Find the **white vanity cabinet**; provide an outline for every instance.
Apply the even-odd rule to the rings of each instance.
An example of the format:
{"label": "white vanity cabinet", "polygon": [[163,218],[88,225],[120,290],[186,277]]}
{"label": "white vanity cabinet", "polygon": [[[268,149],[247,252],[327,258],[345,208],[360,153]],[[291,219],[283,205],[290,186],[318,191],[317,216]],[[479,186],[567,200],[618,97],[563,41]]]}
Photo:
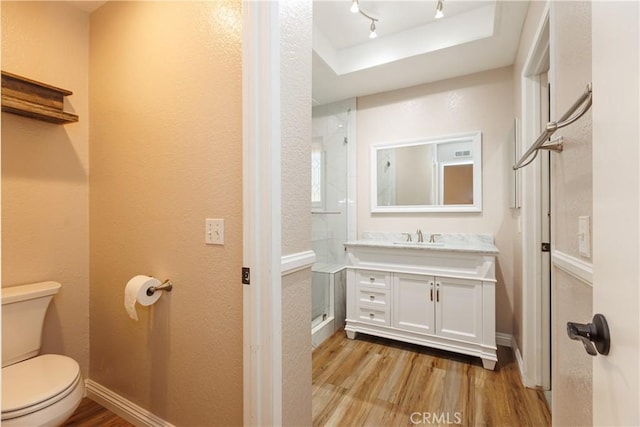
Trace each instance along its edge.
{"label": "white vanity cabinet", "polygon": [[394,274],[393,285],[394,316],[393,327],[471,342],[480,342],[482,335],[482,313],[483,307],[482,282],[471,280],[398,273]]}
{"label": "white vanity cabinet", "polygon": [[356,288],[356,311],[353,315],[360,321],[369,324],[391,326],[391,310],[390,306],[391,296],[391,273],[385,272],[363,270],[356,272],[355,278]]}
{"label": "white vanity cabinet", "polygon": [[349,263],[347,270],[347,316],[345,329],[349,338],[353,339],[358,332],[480,357],[485,368],[493,369],[497,360],[495,335],[495,247],[482,250],[449,250],[445,247],[433,248],[416,245],[395,245],[357,241],[346,243]]}

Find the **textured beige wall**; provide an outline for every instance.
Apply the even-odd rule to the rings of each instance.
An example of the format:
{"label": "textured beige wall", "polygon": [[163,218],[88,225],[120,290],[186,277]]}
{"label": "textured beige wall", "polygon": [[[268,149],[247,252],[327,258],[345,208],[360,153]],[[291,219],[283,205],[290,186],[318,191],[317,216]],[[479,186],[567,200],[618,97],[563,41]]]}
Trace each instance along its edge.
{"label": "textured beige wall", "polygon": [[[524,66],[542,17],[545,6],[545,2],[538,2],[534,1],[529,3],[527,14],[523,27],[516,56],[513,67],[514,97],[514,105],[515,117],[522,119],[522,100],[521,96],[522,84],[521,80]],[[522,284],[522,234],[519,230],[514,236],[512,249],[514,254],[513,259],[513,335],[519,349],[523,349],[522,334],[523,321]],[[519,209],[517,210],[512,210],[512,215],[516,221],[521,221],[521,213]]]}
{"label": "textured beige wall", "polygon": [[[496,290],[496,323],[498,332],[512,333],[513,281],[513,236],[516,232],[516,224],[508,207],[510,155],[513,123],[513,72],[511,66],[462,77],[369,96],[358,98],[357,118],[358,160],[357,168],[358,232],[368,231],[413,232],[419,227],[426,233],[489,233],[495,236],[497,246],[500,251],[496,272],[498,283]],[[389,142],[460,133],[470,131],[482,131],[483,179],[483,211],[479,213],[464,213],[371,214],[370,209],[370,146],[376,143]]]}
{"label": "textured beige wall", "polygon": [[79,114],[80,122],[61,126],[2,112],[2,287],[47,280],[59,281],[63,286],[51,305],[46,318],[42,351],[65,354],[78,361],[85,377],[89,367],[89,273],[88,160],[89,136],[88,89],[89,20],[85,13],[62,3],[52,2],[2,2],[2,69],[20,75],[73,91],[73,95],[68,97],[67,110]]}
{"label": "textured beige wall", "polygon": [[[207,2],[109,2],[92,14],[90,56],[91,124],[90,228],[91,232],[91,379],[178,426],[242,425],[242,287],[238,279],[242,262],[242,222],[241,3],[237,0]],[[175,289],[149,308],[138,308],[139,322],[129,319],[123,308],[123,290],[128,279],[138,273],[173,279]],[[204,245],[204,219],[225,218],[225,246]]]}
{"label": "textured beige wall", "polygon": [[282,383],[283,387],[283,411],[282,426],[310,426],[312,422],[312,402],[311,395],[312,391],[311,354],[312,349],[311,342],[311,275],[308,269],[287,275],[282,278],[282,291],[283,311],[282,315],[283,333],[282,341],[283,349]]}
{"label": "textured beige wall", "polygon": [[[557,131],[555,135],[564,137],[565,143],[562,154],[553,156],[552,167],[553,185],[552,194],[554,229],[554,248],[575,257],[582,257],[578,251],[578,216],[592,216],[592,112],[588,111],[581,119],[570,126]],[[563,114],[585,90],[587,83],[591,82],[591,8],[589,2],[581,1],[555,2],[552,7],[551,32],[552,45],[551,50],[552,72],[550,76],[552,88],[551,116],[553,120]],[[583,257],[584,261],[590,262],[590,257]]]}
{"label": "textured beige wall", "polygon": [[[552,272],[552,406],[554,421],[557,425],[590,425],[592,421],[592,357],[587,354],[579,342],[570,341],[566,335],[566,321],[589,322],[592,317],[592,287],[563,273],[560,269],[553,267]],[[578,254],[578,215],[592,216],[592,113],[590,111],[577,122],[558,131],[556,135],[565,137],[564,151],[552,158],[552,245],[554,251],[559,251],[588,263],[590,259]],[[591,6],[590,2],[576,1],[572,2],[553,2],[551,8],[550,32],[551,50],[551,115],[553,119],[562,115],[584,91],[587,83],[591,82]]]}
{"label": "textured beige wall", "polygon": [[311,121],[311,36],[312,18],[311,1],[306,0],[284,1],[280,3],[281,45],[280,59],[281,85],[281,106],[282,174],[282,255],[310,250],[311,222],[311,202],[310,191],[311,185],[310,144],[312,136]]}
{"label": "textured beige wall", "polygon": [[553,285],[552,308],[553,312],[552,341],[552,413],[554,426],[592,426],[592,369],[593,357],[587,354],[581,342],[571,340],[567,337],[566,326],[568,321],[587,323],[591,321],[592,315],[592,296],[591,291],[585,292],[586,285],[572,276],[559,269],[554,269],[553,276]]}
{"label": "textured beige wall", "polygon": [[[279,2],[280,29],[281,115],[282,215],[282,255],[307,251],[311,249],[310,152],[312,134],[311,83],[311,54],[312,2],[308,0]],[[282,388],[282,424],[290,426],[311,425],[311,336],[310,332],[311,300],[311,270],[307,269],[282,278]]]}

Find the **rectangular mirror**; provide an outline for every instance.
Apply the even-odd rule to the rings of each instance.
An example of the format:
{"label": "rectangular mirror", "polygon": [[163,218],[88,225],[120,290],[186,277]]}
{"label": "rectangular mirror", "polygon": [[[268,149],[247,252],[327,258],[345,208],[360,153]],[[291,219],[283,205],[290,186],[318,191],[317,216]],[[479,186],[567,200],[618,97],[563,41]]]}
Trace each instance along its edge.
{"label": "rectangular mirror", "polygon": [[371,149],[371,209],[372,213],[413,212],[480,212],[482,208],[482,183],[481,132],[468,133],[409,141],[375,144]]}

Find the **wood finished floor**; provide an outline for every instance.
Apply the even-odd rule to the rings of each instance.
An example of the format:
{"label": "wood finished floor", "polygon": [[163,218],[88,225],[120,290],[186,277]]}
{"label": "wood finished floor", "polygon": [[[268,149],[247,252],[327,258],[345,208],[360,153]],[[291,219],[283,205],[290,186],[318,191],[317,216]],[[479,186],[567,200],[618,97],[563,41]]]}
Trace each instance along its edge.
{"label": "wood finished floor", "polygon": [[64,425],[64,427],[135,427],[135,426],[115,414],[92,400],[84,397],[79,406],[69,420]]}
{"label": "wood finished floor", "polygon": [[[484,370],[479,359],[359,334],[356,340],[347,340],[344,331],[339,331],[313,351],[313,426],[413,426],[417,425],[510,426],[551,426],[551,418],[543,392],[525,388],[520,381],[519,372],[510,349],[499,346],[498,356],[499,360],[495,371]],[[64,427],[131,427],[134,426],[86,397]]]}
{"label": "wood finished floor", "polygon": [[499,360],[495,371],[484,370],[480,359],[359,334],[356,340],[347,340],[344,331],[339,331],[313,351],[313,426],[413,426],[418,425],[511,426],[551,426],[551,418],[543,392],[525,388],[520,381],[519,371],[509,348],[499,347],[498,356]]}

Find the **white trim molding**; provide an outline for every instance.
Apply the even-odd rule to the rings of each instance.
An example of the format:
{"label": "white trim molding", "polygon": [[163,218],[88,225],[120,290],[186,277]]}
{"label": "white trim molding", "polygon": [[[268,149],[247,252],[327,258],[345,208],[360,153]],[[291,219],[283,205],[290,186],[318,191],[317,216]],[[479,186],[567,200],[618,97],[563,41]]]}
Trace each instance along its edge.
{"label": "white trim molding", "polygon": [[578,279],[589,286],[593,286],[593,264],[560,251],[552,249],[551,258],[553,266],[565,272]]}
{"label": "white trim molding", "polygon": [[524,362],[519,348],[516,340],[513,335],[511,338],[511,348],[513,352],[517,365],[519,369],[520,377],[522,382],[525,387],[534,388],[536,384],[530,384],[527,379],[524,373]]}
{"label": "white trim molding", "polygon": [[[536,160],[521,170],[522,267],[522,304],[520,340],[521,347],[516,354],[520,354],[519,364],[524,385],[532,389],[550,383],[550,371],[546,369],[549,359],[544,349],[549,347],[551,339],[548,324],[550,307],[546,297],[543,281],[543,270],[550,267],[550,262],[544,259],[541,250],[543,222],[547,218],[541,214],[543,202],[543,163],[541,155]],[[539,135],[540,125],[547,122],[541,116],[541,87],[540,74],[545,71],[539,68],[545,63],[544,57],[549,41],[550,3],[546,3],[530,46],[521,75],[521,94],[522,122],[521,133],[522,151],[528,149],[530,144]]]}
{"label": "white trim molding", "polygon": [[243,287],[243,403],[244,425],[282,425],[282,382],[281,255],[281,202],[280,53],[279,2],[244,0],[242,33],[243,77],[243,266],[251,269],[250,278],[251,284]]}
{"label": "white trim molding", "polygon": [[311,250],[307,251],[291,254],[281,256],[281,272],[282,276],[283,276],[302,270],[310,268],[315,263],[316,257],[315,252]]}
{"label": "white trim molding", "polygon": [[86,388],[86,396],[128,421],[138,426],[161,427],[174,427],[174,425],[148,411],[100,384],[89,379],[85,380]]}
{"label": "white trim molding", "polygon": [[508,347],[512,347],[513,340],[513,336],[510,334],[498,332],[496,332],[495,337],[496,341],[496,345],[498,345]]}

